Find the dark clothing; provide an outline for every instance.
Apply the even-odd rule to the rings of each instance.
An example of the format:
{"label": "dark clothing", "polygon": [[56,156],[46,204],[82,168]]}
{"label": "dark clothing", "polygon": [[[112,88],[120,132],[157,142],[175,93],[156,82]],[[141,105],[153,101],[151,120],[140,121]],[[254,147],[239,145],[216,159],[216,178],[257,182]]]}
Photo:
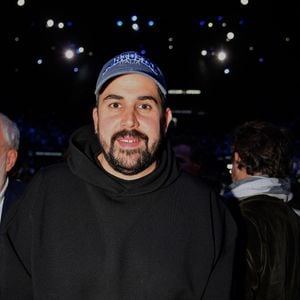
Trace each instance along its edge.
{"label": "dark clothing", "polygon": [[292,184],[292,191],[294,196],[292,200],[288,202],[288,203],[293,210],[296,210],[300,215],[300,184],[297,182]]}
{"label": "dark clothing", "polygon": [[18,180],[15,180],[10,178],[6,189],[4,195],[4,199],[1,218],[1,222],[2,224],[5,215],[12,205],[16,202],[23,192],[25,188],[25,184],[22,182]]}
{"label": "dark clothing", "polygon": [[[241,280],[235,282],[240,288],[240,294],[235,298],[239,300],[300,300],[300,219],[289,206],[287,203],[280,199],[264,195],[256,195],[238,202],[240,211],[236,210],[235,214],[239,225],[240,249],[240,256],[237,256],[237,273],[234,277]],[[235,199],[226,199],[232,204]]]}
{"label": "dark clothing", "polygon": [[91,129],[81,129],[72,136],[67,164],[52,166],[40,171],[32,180],[16,212],[11,213],[1,233],[1,258],[0,298],[4,300],[22,299],[103,300],[135,299],[139,300],[182,299],[229,299],[236,235],[236,227],[231,216],[223,204],[208,187],[196,178],[179,172],[169,145],[163,152],[159,166],[153,173],[140,179],[129,181],[119,179],[107,173],[94,160],[100,150],[99,144]]}

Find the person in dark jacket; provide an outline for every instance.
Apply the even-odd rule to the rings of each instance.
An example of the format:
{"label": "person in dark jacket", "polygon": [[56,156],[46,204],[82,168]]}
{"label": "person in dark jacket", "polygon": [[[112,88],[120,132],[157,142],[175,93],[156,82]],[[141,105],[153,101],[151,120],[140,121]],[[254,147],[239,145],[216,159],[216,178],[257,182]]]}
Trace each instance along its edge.
{"label": "person in dark jacket", "polygon": [[[240,282],[235,281],[240,288],[240,292],[235,298],[241,300],[300,300],[300,219],[289,204],[293,197],[290,180],[293,143],[290,135],[286,129],[278,127],[271,123],[259,121],[251,121],[243,124],[237,128],[233,138],[232,148],[233,154],[232,168],[231,173],[233,182],[224,193],[227,202],[231,207],[239,220],[240,238],[239,248],[240,254],[237,258],[237,272],[236,279],[240,278]],[[239,206],[234,206],[236,200]]]}
{"label": "person in dark jacket", "polygon": [[96,85],[96,106],[93,110],[93,126],[88,125],[77,130],[71,137],[66,162],[41,169],[33,178],[19,204],[9,215],[2,229],[0,261],[1,269],[0,284],[0,299],[62,299],[66,300],[87,299],[92,300],[159,299],[230,299],[234,254],[237,230],[236,225],[229,211],[212,190],[197,178],[179,171],[166,132],[172,117],[171,109],[166,106],[167,87],[161,71],[150,59],[130,50],[120,54],[108,61],[101,70]]}
{"label": "person in dark jacket", "polygon": [[4,114],[0,112],[0,221],[1,223],[10,207],[17,201],[24,189],[25,184],[20,181],[16,180],[9,176],[9,172],[13,169],[17,160],[20,138],[20,134],[19,129],[15,122],[10,119]]}

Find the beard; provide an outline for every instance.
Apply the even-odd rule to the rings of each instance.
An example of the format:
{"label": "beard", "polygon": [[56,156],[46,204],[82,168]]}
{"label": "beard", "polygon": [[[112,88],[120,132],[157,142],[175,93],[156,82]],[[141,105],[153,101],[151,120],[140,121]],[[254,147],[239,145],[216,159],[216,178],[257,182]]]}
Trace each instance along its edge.
{"label": "beard", "polygon": [[[114,134],[111,138],[110,146],[106,143],[102,137],[100,129],[98,137],[100,144],[102,148],[102,152],[106,160],[113,169],[118,172],[125,175],[134,175],[139,173],[146,169],[157,160],[160,155],[162,150],[162,146],[164,139],[164,133],[163,126],[161,125],[159,138],[149,148],[148,138],[146,135],[136,130],[123,130],[119,132]],[[144,142],[144,147],[137,149],[121,149],[116,146],[116,142],[117,138],[127,136],[137,138]]]}

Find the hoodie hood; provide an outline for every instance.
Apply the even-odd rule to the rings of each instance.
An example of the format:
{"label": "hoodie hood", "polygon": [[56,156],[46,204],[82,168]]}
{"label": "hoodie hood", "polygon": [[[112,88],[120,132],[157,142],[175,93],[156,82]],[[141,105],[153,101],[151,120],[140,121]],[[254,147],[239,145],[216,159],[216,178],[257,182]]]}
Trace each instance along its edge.
{"label": "hoodie hood", "polygon": [[161,158],[155,171],[148,175],[136,180],[123,180],[112,175],[107,172],[97,164],[97,157],[101,151],[101,147],[97,137],[93,130],[92,126],[86,126],[77,130],[71,135],[68,152],[67,161],[72,173],[84,181],[90,184],[98,187],[104,190],[113,197],[121,197],[136,196],[150,193],[160,189],[165,188],[177,179],[179,172],[175,157],[169,142],[167,140],[163,146]]}

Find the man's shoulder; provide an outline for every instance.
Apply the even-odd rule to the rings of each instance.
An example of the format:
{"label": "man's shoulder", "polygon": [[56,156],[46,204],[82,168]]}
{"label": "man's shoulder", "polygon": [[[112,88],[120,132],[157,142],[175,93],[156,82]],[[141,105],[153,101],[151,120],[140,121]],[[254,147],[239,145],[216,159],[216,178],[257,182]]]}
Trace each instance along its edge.
{"label": "man's shoulder", "polygon": [[185,172],[182,172],[182,173],[179,177],[178,181],[178,185],[182,188],[192,191],[195,195],[195,193],[200,194],[211,194],[211,193],[215,194],[219,194],[220,192],[220,186],[222,185],[217,182],[214,182],[198,176],[195,176]]}
{"label": "man's shoulder", "polygon": [[49,165],[38,170],[37,174],[45,176],[49,176],[61,174],[65,174],[70,173],[70,169],[69,168],[65,162],[60,162],[55,164]]}
{"label": "man's shoulder", "polygon": [[19,179],[14,179],[10,178],[9,181],[7,190],[8,189],[19,190],[23,190],[25,188],[26,184],[26,183]]}
{"label": "man's shoulder", "polygon": [[30,181],[29,184],[30,186],[43,184],[50,185],[52,184],[64,182],[64,183],[68,181],[68,180],[72,175],[72,173],[66,163],[62,162],[58,163],[44,167],[40,168],[34,175]]}
{"label": "man's shoulder", "polygon": [[10,178],[9,181],[7,188],[5,192],[6,199],[7,198],[11,198],[9,197],[15,198],[19,197],[23,192],[25,190],[26,184],[22,181],[18,179],[14,179]]}

